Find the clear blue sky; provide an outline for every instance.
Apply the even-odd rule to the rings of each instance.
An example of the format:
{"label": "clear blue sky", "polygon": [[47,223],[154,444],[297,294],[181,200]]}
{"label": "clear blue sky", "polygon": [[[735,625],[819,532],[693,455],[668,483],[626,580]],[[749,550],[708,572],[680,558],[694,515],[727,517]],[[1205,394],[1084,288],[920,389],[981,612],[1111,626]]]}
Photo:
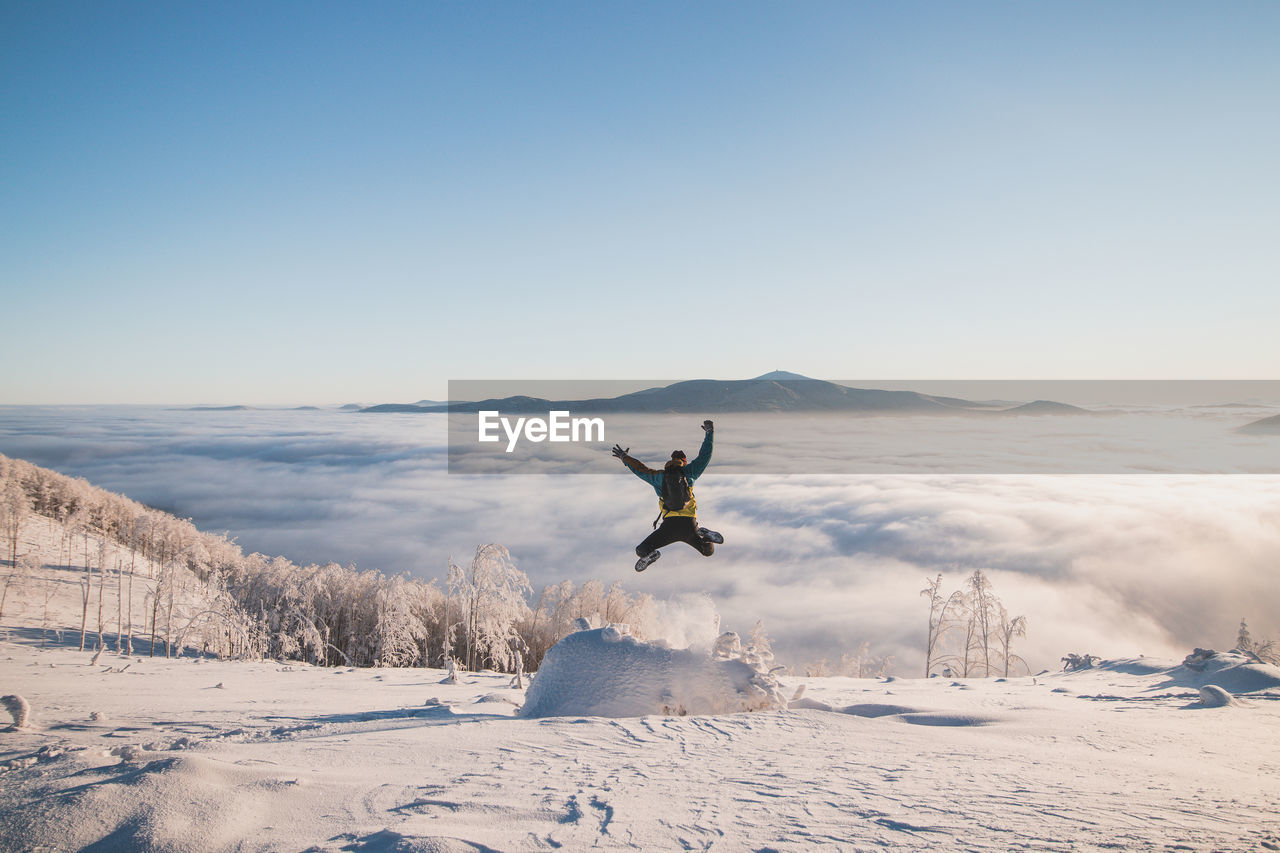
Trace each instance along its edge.
{"label": "clear blue sky", "polygon": [[743,377],[780,367],[824,378],[1277,378],[1280,353],[1280,2],[732,2],[26,3],[0,1],[0,402],[373,403],[443,395],[447,378]]}

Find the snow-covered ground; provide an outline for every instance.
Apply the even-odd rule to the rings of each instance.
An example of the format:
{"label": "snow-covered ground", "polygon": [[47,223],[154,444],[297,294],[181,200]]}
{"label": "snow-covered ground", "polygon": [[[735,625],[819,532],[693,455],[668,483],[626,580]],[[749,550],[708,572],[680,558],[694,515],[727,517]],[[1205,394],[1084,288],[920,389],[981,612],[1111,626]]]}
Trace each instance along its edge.
{"label": "snow-covered ground", "polygon": [[103,658],[65,648],[43,649],[26,640],[0,644],[3,690],[27,698],[33,720],[1,736],[0,849],[267,850],[802,849],[818,841],[835,849],[1069,850],[1116,849],[1252,850],[1280,846],[1279,672],[1256,670],[1251,679],[1273,685],[1224,707],[1201,707],[1196,686],[1206,678],[1166,662],[1126,661],[1085,672],[996,681],[810,679],[795,710],[698,716],[518,718],[523,696],[506,675],[463,674],[458,684],[444,684],[444,671],[321,669],[273,663]]}
{"label": "snow-covered ground", "polygon": [[[856,850],[1280,850],[1280,670],[1222,654],[1197,671],[1175,661],[1113,660],[1091,670],[1011,679],[783,679],[779,686],[701,653],[679,653],[636,642],[609,628],[571,635],[544,663],[542,687],[517,688],[508,674],[464,673],[452,684],[443,670],[316,668],[294,664],[132,656],[78,651],[78,630],[41,649],[43,607],[25,603],[0,630],[0,694],[22,696],[31,710],[24,727],[0,731],[0,850],[328,850],[445,851],[569,849]],[[59,588],[63,623],[79,626],[79,594],[70,581]],[[707,708],[755,707],[751,713],[663,714],[660,707],[688,705]],[[1218,684],[1234,697],[1218,707],[1222,694],[1199,688]],[[760,699],[780,690],[789,708]]]}

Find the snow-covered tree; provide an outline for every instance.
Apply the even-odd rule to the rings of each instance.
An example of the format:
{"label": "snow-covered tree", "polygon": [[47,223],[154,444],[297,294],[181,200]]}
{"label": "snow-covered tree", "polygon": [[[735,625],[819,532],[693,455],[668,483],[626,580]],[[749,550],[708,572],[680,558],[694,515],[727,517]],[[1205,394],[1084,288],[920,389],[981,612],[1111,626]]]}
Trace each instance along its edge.
{"label": "snow-covered tree", "polygon": [[32,554],[23,554],[18,556],[10,566],[6,568],[2,588],[0,588],[0,617],[2,617],[8,600],[11,586],[22,589],[33,574],[34,569],[38,567],[38,562]]}
{"label": "snow-covered tree", "polygon": [[1026,616],[1021,616],[1010,618],[1004,606],[999,605],[998,639],[1000,656],[1003,663],[1003,676],[1009,677],[1015,664],[1020,664],[1029,672],[1029,668],[1024,660],[1011,652],[1012,638],[1026,636]]}
{"label": "snow-covered tree", "polygon": [[20,533],[31,511],[31,505],[21,483],[15,475],[6,476],[0,487],[0,531],[3,535],[10,567],[16,566]]}
{"label": "snow-covered tree", "polygon": [[408,585],[401,576],[380,588],[377,593],[376,664],[383,666],[410,666],[419,660],[420,654],[419,642],[428,631],[414,612],[408,591]]}
{"label": "snow-covered tree", "polygon": [[[437,584],[334,564],[299,566],[286,559],[245,553],[224,535],[202,533],[190,522],[91,486],[87,482],[0,455],[0,495],[21,495],[34,512],[62,525],[56,564],[82,570],[81,642],[87,648],[92,595],[98,593],[98,631],[105,636],[108,572],[115,570],[117,652],[132,654],[137,633],[150,631],[152,655],[162,640],[170,656],[191,649],[235,657],[304,659],[319,665],[439,664],[449,657],[465,658],[473,668],[487,666],[512,670],[520,653],[525,668],[536,669],[547,649],[570,631],[575,617],[628,624],[637,639],[655,638],[663,630],[651,595],[628,595],[619,582],[606,587],[594,579],[576,589],[570,581],[545,589],[536,609],[528,608],[528,580],[501,546],[481,546],[469,566],[452,567],[446,593]],[[139,598],[145,616],[138,626],[133,603]],[[10,567],[14,569],[12,544],[5,534]]]}
{"label": "snow-covered tree", "polygon": [[525,664],[535,670],[539,667],[546,652],[557,642],[571,631],[572,620],[571,609],[575,586],[569,579],[556,584],[544,587],[527,621],[520,629],[526,650]]}
{"label": "snow-covered tree", "polygon": [[1274,640],[1258,641],[1253,638],[1248,628],[1246,620],[1242,617],[1239,627],[1235,649],[1260,662],[1280,665],[1280,656],[1276,650],[1276,644]]}
{"label": "snow-covered tree", "polygon": [[991,589],[990,580],[980,569],[976,569],[967,581],[970,603],[970,619],[974,621],[973,639],[976,644],[976,651],[980,656],[984,675],[990,675],[992,671],[992,644],[998,602]]}
{"label": "snow-covered tree", "polygon": [[575,595],[573,602],[573,618],[584,617],[590,619],[594,618],[599,622],[603,620],[604,603],[605,599],[603,583],[595,579],[590,579],[582,584]]}
{"label": "snow-covered tree", "polygon": [[461,623],[464,634],[465,661],[467,668],[473,670],[486,664],[501,671],[510,671],[514,666],[516,653],[522,643],[516,627],[527,616],[529,609],[525,596],[532,591],[527,576],[516,567],[507,549],[494,543],[478,547],[468,567],[464,570],[450,566],[450,594],[462,616]]}
{"label": "snow-covered tree", "polygon": [[944,600],[941,595],[941,574],[920,593],[930,599],[929,629],[926,650],[926,674],[930,674],[936,664],[961,677],[988,676],[1001,672],[1007,676],[1018,663],[1025,667],[1025,662],[1011,651],[1013,639],[1026,636],[1027,624],[1025,616],[1010,618],[1005,607],[995,594],[988,576],[978,569],[971,574],[963,587]]}
{"label": "snow-covered tree", "polygon": [[940,572],[933,580],[926,581],[926,588],[920,591],[920,595],[929,598],[929,610],[927,628],[924,676],[929,677],[939,644],[948,627],[947,618],[947,600],[941,595],[942,576]]}
{"label": "snow-covered tree", "polygon": [[756,664],[767,671],[771,669],[775,658],[772,649],[770,640],[765,629],[763,620],[757,620],[748,636],[748,642],[744,657],[748,662]]}

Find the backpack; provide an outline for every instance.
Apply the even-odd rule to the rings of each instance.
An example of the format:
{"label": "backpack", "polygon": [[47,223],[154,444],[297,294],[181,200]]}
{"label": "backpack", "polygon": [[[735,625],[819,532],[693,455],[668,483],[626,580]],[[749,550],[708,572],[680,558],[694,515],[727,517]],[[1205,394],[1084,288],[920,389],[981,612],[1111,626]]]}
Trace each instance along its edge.
{"label": "backpack", "polygon": [[663,476],[661,500],[664,512],[673,512],[683,510],[692,497],[691,488],[682,466],[670,466],[664,470]]}

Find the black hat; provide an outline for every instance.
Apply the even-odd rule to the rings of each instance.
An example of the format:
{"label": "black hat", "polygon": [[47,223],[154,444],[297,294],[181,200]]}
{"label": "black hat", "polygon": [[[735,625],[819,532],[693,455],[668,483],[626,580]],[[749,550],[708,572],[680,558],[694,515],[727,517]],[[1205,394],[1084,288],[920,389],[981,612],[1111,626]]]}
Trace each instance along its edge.
{"label": "black hat", "polygon": [[671,457],[673,459],[687,459],[686,454],[681,450],[676,450],[672,452]]}

